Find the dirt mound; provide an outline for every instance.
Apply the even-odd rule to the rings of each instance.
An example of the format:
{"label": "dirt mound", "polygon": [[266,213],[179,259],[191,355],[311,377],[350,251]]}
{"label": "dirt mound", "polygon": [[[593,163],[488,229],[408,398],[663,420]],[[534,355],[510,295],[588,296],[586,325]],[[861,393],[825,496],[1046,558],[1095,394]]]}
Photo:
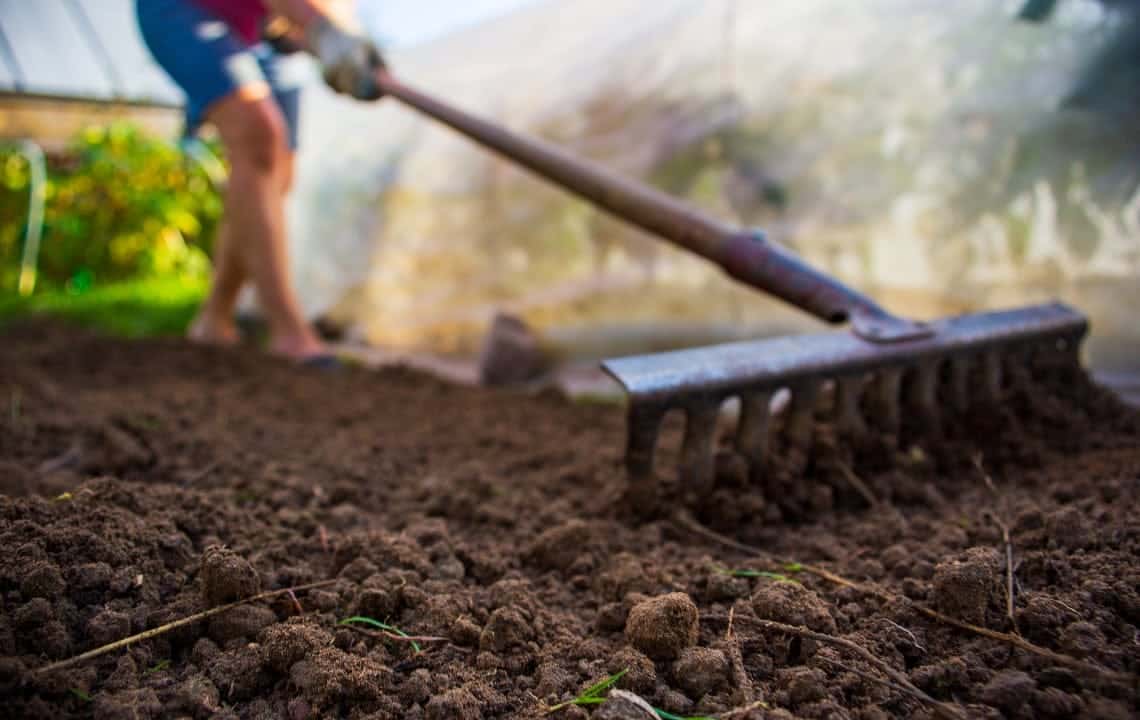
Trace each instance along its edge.
{"label": "dirt mound", "polygon": [[[8,329],[0,347],[0,687],[12,718],[534,718],[607,676],[626,670],[616,685],[675,715],[712,715],[764,701],[739,717],[933,717],[933,708],[865,659],[835,646],[761,628],[760,621],[781,622],[855,642],[935,700],[955,704],[970,717],[1130,717],[1138,711],[1135,680],[1140,669],[1140,492],[1137,419],[1077,373],[1049,368],[1032,392],[1010,389],[1008,407],[947,422],[943,440],[932,444],[905,426],[892,441],[860,449],[832,442],[824,424],[803,471],[754,483],[730,454],[722,451],[714,500],[692,509],[702,521],[784,560],[764,560],[713,541],[668,518],[640,522],[623,504],[623,412],[615,406],[574,403],[556,395],[495,392],[451,386],[411,371],[309,370],[255,355],[192,347],[173,341],[127,343],[45,325]],[[320,587],[246,604],[62,670],[35,675],[44,665],[249,595],[324,581]],[[996,632],[1012,632],[1057,654],[1041,655],[931,618],[917,604]],[[1002,526],[1010,531],[1016,594],[1009,618]],[[570,707],[550,717],[584,718],[596,709]],[[833,582],[797,563],[819,566],[852,582]]]}

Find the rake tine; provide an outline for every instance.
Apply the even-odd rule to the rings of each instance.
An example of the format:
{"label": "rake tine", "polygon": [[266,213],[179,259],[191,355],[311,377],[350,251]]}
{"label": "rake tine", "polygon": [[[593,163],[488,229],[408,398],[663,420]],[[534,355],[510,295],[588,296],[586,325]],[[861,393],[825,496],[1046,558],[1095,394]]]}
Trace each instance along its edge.
{"label": "rake tine", "polygon": [[1036,356],[1037,348],[1027,347],[1019,347],[1007,351],[1003,357],[1003,377],[1008,379],[1009,386],[1022,390],[1028,390],[1032,387],[1033,381],[1031,377],[1029,368],[1031,367]]}
{"label": "rake tine", "polygon": [[630,477],[637,479],[646,478],[652,474],[654,456],[661,422],[664,416],[664,410],[656,406],[631,403],[628,412],[626,467]]}
{"label": "rake tine", "polygon": [[766,462],[769,450],[770,406],[772,391],[745,393],[741,398],[741,418],[737,429],[736,444],[738,451],[746,457],[754,468],[760,468]]}
{"label": "rake tine", "polygon": [[1002,390],[1003,373],[1001,352],[997,350],[989,350],[982,354],[983,385],[982,390],[984,398],[991,403],[996,403],[1000,401]]}
{"label": "rake tine", "polygon": [[891,433],[897,432],[900,427],[900,393],[903,374],[903,369],[891,367],[880,371],[873,382],[872,394],[871,398],[874,405],[875,417],[884,429]]}
{"label": "rake tine", "polygon": [[719,403],[704,402],[690,406],[687,411],[685,432],[681,452],[681,475],[683,482],[696,492],[702,494],[711,490],[715,466],[713,447],[717,422],[719,414]]}
{"label": "rake tine", "polygon": [[920,416],[928,425],[928,429],[936,434],[940,431],[940,416],[937,399],[937,393],[940,375],[941,360],[936,358],[919,362],[914,383],[911,389],[912,396],[911,401],[915,409]]}
{"label": "rake tine", "polygon": [[971,367],[970,358],[965,355],[955,355],[949,360],[951,405],[955,411],[963,412],[968,409],[970,402],[969,384]]}
{"label": "rake tine", "polygon": [[809,380],[797,385],[792,391],[792,401],[787,431],[788,441],[792,447],[806,449],[810,447],[813,433],[814,416],[823,382],[816,380]]}
{"label": "rake tine", "polygon": [[[772,338],[606,360],[602,366],[623,386],[631,400],[629,442],[631,474],[644,476],[650,472],[657,429],[666,409],[677,406],[688,410],[682,470],[687,490],[708,489],[715,470],[715,429],[719,405],[724,398],[741,398],[741,415],[733,442],[750,463],[753,477],[773,464],[773,425],[780,429],[779,450],[789,450],[787,462],[776,463],[781,472],[795,473],[809,468],[816,412],[829,413],[837,434],[847,436],[876,432],[885,451],[896,450],[903,409],[916,410],[928,421],[927,432],[942,433],[949,431],[941,403],[958,411],[999,399],[1011,383],[1036,383],[1038,371],[1063,381],[1069,363],[1080,368],[1081,343],[1089,328],[1086,318],[1064,305],[1050,304],[1014,310],[969,315],[932,322],[934,336],[894,343],[871,343],[849,333],[831,333],[789,338]],[[821,393],[834,394],[822,403]]]}
{"label": "rake tine", "polygon": [[862,437],[866,432],[867,427],[860,410],[860,401],[868,381],[865,375],[844,376],[838,380],[835,401],[835,422],[838,433],[850,437]]}

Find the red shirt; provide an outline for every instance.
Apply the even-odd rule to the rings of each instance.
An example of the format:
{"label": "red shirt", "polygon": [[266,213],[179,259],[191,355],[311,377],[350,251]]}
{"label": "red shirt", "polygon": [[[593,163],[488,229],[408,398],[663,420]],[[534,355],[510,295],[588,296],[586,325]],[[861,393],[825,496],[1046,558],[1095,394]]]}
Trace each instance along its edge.
{"label": "red shirt", "polygon": [[199,6],[213,13],[223,20],[246,41],[252,43],[257,42],[260,36],[261,25],[267,14],[267,10],[262,0],[192,0]]}

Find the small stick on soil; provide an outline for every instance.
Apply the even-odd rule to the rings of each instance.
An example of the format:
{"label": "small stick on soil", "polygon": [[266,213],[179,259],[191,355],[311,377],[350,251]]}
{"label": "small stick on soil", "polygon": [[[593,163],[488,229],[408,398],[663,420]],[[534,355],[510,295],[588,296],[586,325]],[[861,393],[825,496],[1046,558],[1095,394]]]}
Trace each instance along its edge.
{"label": "small stick on soil", "polygon": [[68,659],[46,665],[31,671],[30,675],[34,677],[69,667],[145,640],[155,638],[173,630],[208,618],[220,614],[237,607],[296,592],[309,590],[327,586],[337,582],[333,579],[304,585],[261,593],[245,599],[197,613],[189,616],[99,647]]}
{"label": "small stick on soil", "polygon": [[296,611],[298,616],[304,615],[304,611],[302,606],[299,601],[294,591],[291,588],[288,593],[288,594]]}
{"label": "small stick on soil", "polygon": [[[863,647],[849,640],[824,633],[816,632],[804,627],[798,627],[762,618],[743,617],[742,621],[770,631],[797,636],[837,647],[852,652],[880,670],[909,695],[930,705],[940,717],[960,720],[965,717],[958,708],[936,700],[912,684],[906,676]],[[710,621],[725,621],[727,616],[706,616]]]}
{"label": "small stick on soil", "polygon": [[[1004,546],[1006,567],[1006,615],[1014,634],[1020,635],[1014,612],[1015,600],[1013,554],[1011,536],[1007,525],[996,512],[986,512],[985,514],[998,528],[1001,533]],[[983,466],[982,454],[978,453],[973,457],[973,461],[990,493],[994,496],[996,503],[1002,499],[992,479]]]}
{"label": "small stick on soil", "polygon": [[893,621],[888,618],[884,618],[886,622],[904,633],[909,637],[916,648],[925,653],[926,649],[918,640],[916,636],[912,631]]}
{"label": "small stick on soil", "polygon": [[220,462],[215,461],[208,464],[201,469],[195,472],[185,479],[182,484],[185,486],[192,486],[203,480],[212,473],[220,466]]}
{"label": "small stick on soil", "polygon": [[995,523],[1002,535],[1005,553],[1006,574],[1006,615],[1013,632],[1020,635],[1014,611],[1015,594],[1013,555],[1012,544],[1008,526],[993,511],[985,514]]}
{"label": "small stick on soil", "polygon": [[[885,601],[904,604],[932,619],[962,630],[995,640],[1007,643],[1025,651],[1090,674],[1123,683],[1132,683],[1136,680],[1132,675],[1111,670],[1034,644],[1019,635],[997,631],[971,624],[946,615],[904,596],[895,594],[876,587],[855,582],[819,567],[801,563],[795,563],[800,571],[809,573],[840,586],[850,588]],[[678,526],[689,531],[730,548],[743,552],[781,567],[785,567],[791,562],[783,561],[762,550],[724,536],[703,526],[685,512],[679,512],[674,519]]]}
{"label": "small stick on soil", "polygon": [[834,464],[840,472],[851,486],[862,496],[873,510],[879,507],[879,500],[866,484],[847,464],[842,461],[838,461]]}
{"label": "small stick on soil", "polygon": [[739,705],[752,705],[755,696],[754,688],[745,668],[742,653],[739,642],[733,636],[735,613],[735,604],[729,610],[727,626],[724,639],[722,643],[729,658],[732,681],[737,691],[737,695],[733,702]]}
{"label": "small stick on soil", "polygon": [[1046,597],[1045,599],[1067,610],[1077,617],[1079,618],[1083,617],[1079,611],[1066,603],[1054,597]]}
{"label": "small stick on soil", "polygon": [[609,700],[622,700],[636,708],[644,714],[646,718],[650,718],[655,720],[660,717],[658,711],[653,708],[645,699],[634,693],[625,690],[615,689],[609,693]]}
{"label": "small stick on soil", "polygon": [[766,709],[770,707],[766,702],[758,700],[750,703],[742,707],[727,711],[719,716],[720,720],[729,720],[734,717],[746,714],[758,709]]}

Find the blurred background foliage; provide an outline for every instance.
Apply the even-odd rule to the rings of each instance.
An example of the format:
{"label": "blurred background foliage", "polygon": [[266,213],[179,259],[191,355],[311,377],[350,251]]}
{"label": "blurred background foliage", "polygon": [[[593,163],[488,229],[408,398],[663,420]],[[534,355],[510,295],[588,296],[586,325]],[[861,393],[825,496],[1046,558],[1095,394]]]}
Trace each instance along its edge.
{"label": "blurred background foliage", "polygon": [[[38,277],[34,296],[20,299],[15,295],[28,218],[31,176],[29,162],[17,148],[0,145],[0,316],[35,310],[70,316],[127,333],[180,332],[207,287],[211,249],[223,206],[218,189],[202,165],[177,145],[148,134],[128,122],[86,128],[61,151],[48,154],[43,235],[37,260]],[[124,311],[135,305],[144,312],[132,319],[124,316]],[[211,153],[220,158],[220,148],[210,145]]]}
{"label": "blurred background foliage", "polygon": [[[130,124],[122,123],[104,127],[91,127],[81,133],[63,152],[49,154],[44,235],[38,261],[40,287],[45,291],[67,288],[78,294],[99,284],[154,277],[195,277],[208,273],[210,250],[222,208],[221,198],[206,172],[177,146],[149,135]],[[0,148],[0,288],[13,289],[18,270],[27,217],[30,174],[27,160],[17,150]]]}

